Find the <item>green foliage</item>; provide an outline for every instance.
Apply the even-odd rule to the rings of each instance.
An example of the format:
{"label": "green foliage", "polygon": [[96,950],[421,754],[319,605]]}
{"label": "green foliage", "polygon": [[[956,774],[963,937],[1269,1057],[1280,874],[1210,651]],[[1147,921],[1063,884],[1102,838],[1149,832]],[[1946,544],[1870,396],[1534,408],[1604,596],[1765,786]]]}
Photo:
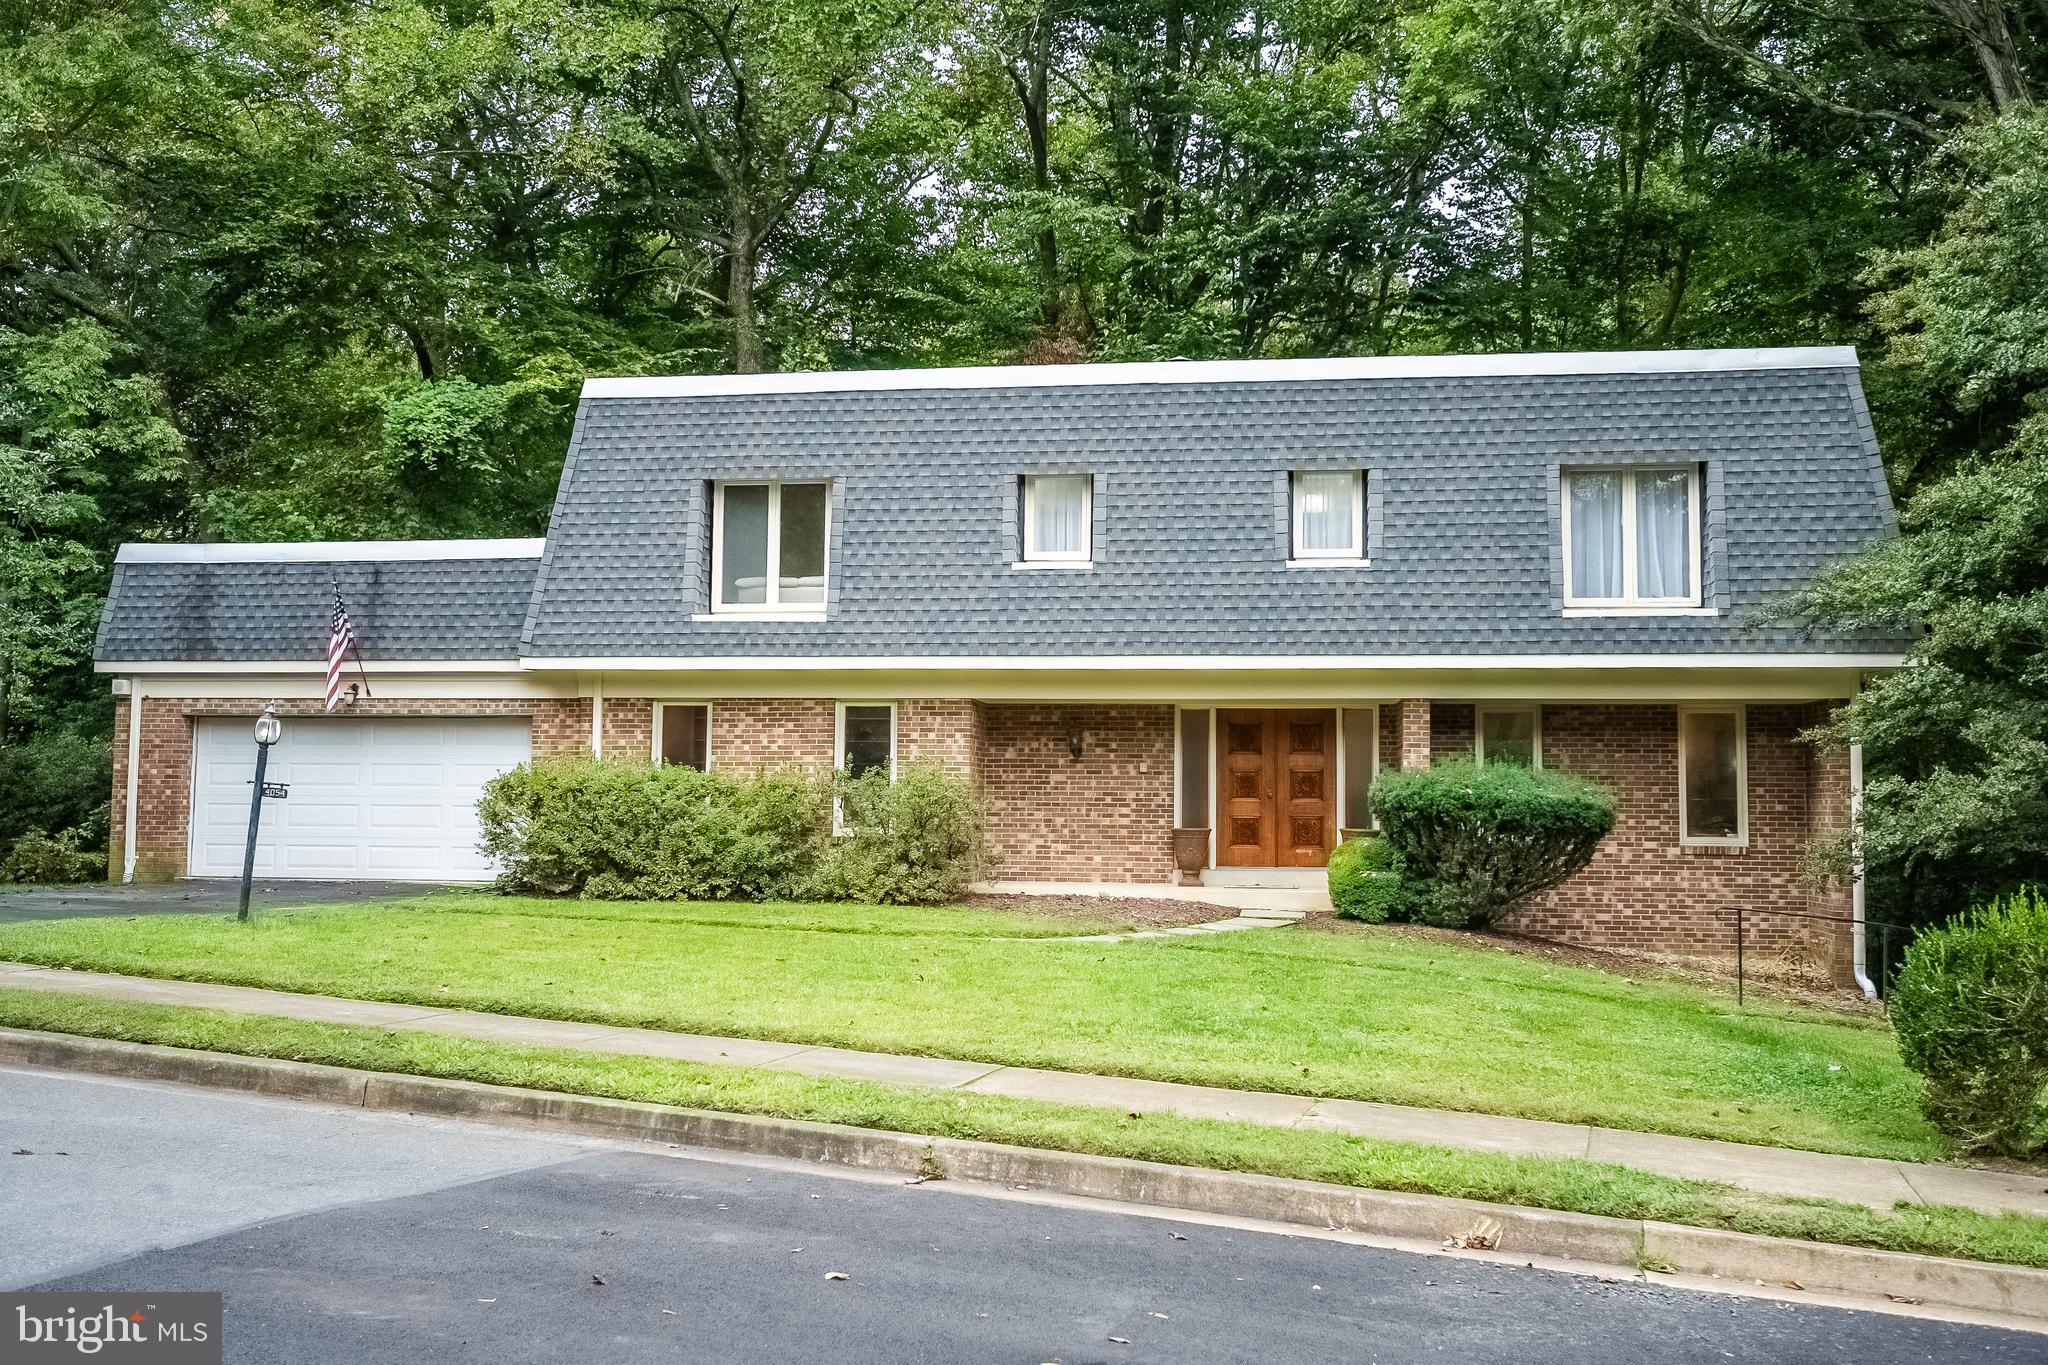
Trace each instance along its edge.
{"label": "green foliage", "polygon": [[1391,843],[1385,837],[1368,837],[1344,841],[1332,854],[1328,864],[1328,891],[1337,916],[1375,924],[1410,918],[1411,893]]}
{"label": "green foliage", "polygon": [[1614,798],[1598,785],[1568,774],[1500,763],[1480,767],[1461,759],[1414,771],[1386,770],[1373,783],[1369,799],[1408,884],[1414,919],[1443,927],[1487,927],[1516,902],[1557,884],[1586,864],[1614,823]]}
{"label": "green foliage", "polygon": [[1839,627],[1926,627],[1912,666],[1874,679],[1823,733],[1832,744],[1862,743],[1869,777],[1858,838],[1878,914],[1890,918],[1933,923],[2027,882],[2048,881],[2048,716],[2048,289],[2048,232],[2038,206],[2048,200],[2048,111],[1989,122],[1957,145],[1950,169],[1976,182],[1932,243],[1886,261],[1878,315],[1893,332],[1887,364],[1942,398],[1950,428],[1936,418],[1918,432],[1929,444],[1899,451],[1904,461],[1937,474],[1905,507],[1902,534],[1801,593],[1789,608],[1804,619]]}
{"label": "green foliage", "polygon": [[106,835],[103,821],[100,829],[67,829],[53,836],[39,829],[28,830],[15,839],[6,857],[0,860],[0,883],[61,884],[104,879],[107,870]]}
{"label": "green foliage", "polygon": [[1923,1107],[1929,1118],[1965,1150],[2024,1156],[2041,1145],[2048,1116],[2043,1087],[2048,1087],[2048,896],[2029,888],[1957,918],[1945,927],[1921,933],[1913,942],[1888,998],[1902,1058],[1924,1081]]}
{"label": "green foliage", "polygon": [[[982,870],[983,811],[972,784],[925,765],[907,765],[893,784],[884,772],[824,782],[793,772],[737,777],[677,767],[563,756],[539,760],[492,780],[479,804],[483,849],[502,865],[501,889],[602,899],[761,900],[807,897],[887,904],[935,903],[956,897]],[[832,834],[835,796],[845,833]]]}
{"label": "green foliage", "polygon": [[841,774],[835,781],[843,833],[830,841],[806,893],[816,898],[879,904],[938,904],[958,898],[983,873],[985,814],[981,798],[973,785],[929,764],[915,763],[902,766],[893,782],[882,769],[855,778]]}
{"label": "green foliage", "polygon": [[25,741],[0,749],[0,789],[7,797],[0,805],[0,851],[9,841],[31,830],[81,830],[89,836],[105,839],[112,752],[104,736],[92,729],[50,727],[38,731]]}
{"label": "green foliage", "polygon": [[479,804],[483,849],[502,865],[502,888],[609,899],[780,899],[795,895],[829,835],[829,798],[823,785],[790,773],[738,778],[688,769],[567,756],[538,760],[492,780]]}

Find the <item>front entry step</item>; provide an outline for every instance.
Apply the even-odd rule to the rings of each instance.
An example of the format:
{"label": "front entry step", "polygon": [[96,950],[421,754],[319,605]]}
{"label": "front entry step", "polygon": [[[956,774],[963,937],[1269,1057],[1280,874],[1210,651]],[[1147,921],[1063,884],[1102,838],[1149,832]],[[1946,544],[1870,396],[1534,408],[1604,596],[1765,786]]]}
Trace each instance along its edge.
{"label": "front entry step", "polygon": [[1203,884],[1208,887],[1304,890],[1324,890],[1327,885],[1327,871],[1321,867],[1219,867],[1205,870],[1201,875]]}

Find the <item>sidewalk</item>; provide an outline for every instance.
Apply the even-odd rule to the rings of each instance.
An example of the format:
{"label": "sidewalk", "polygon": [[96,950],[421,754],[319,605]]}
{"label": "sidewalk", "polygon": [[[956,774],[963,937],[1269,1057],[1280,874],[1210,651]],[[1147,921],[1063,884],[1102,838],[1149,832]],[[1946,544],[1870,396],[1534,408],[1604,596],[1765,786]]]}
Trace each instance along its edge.
{"label": "sidewalk", "polygon": [[725,1064],[1147,1112],[1339,1132],[1354,1136],[1520,1155],[1581,1158],[1679,1178],[1711,1180],[1774,1195],[1818,1197],[1888,1209],[1897,1203],[1952,1205],[1989,1213],[2014,1212],[2048,1217],[2048,1177],[1835,1155],[1517,1118],[1005,1066],[979,1062],[854,1051],[827,1046],[716,1037],[59,969],[0,961],[0,986],[343,1024],[437,1033],[486,1041]]}

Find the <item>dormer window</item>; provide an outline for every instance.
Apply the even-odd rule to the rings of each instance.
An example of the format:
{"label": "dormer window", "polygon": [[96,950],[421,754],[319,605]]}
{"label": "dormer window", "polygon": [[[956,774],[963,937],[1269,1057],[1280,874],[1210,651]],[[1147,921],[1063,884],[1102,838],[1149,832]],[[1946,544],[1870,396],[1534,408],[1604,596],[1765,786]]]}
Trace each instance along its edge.
{"label": "dormer window", "polygon": [[719,483],[715,489],[713,529],[713,612],[762,613],[822,613],[826,602],[829,513],[829,484],[821,482],[788,483],[772,481]]}
{"label": "dormer window", "polygon": [[1695,607],[1700,603],[1700,510],[1698,466],[1575,469],[1564,472],[1562,505],[1566,605],[1574,607]]}
{"label": "dormer window", "polygon": [[1364,478],[1360,470],[1303,470],[1292,474],[1292,560],[1356,561],[1365,558]]}
{"label": "dormer window", "polygon": [[1023,480],[1022,521],[1023,560],[1027,563],[1086,564],[1091,560],[1092,480],[1087,474],[1026,475]]}

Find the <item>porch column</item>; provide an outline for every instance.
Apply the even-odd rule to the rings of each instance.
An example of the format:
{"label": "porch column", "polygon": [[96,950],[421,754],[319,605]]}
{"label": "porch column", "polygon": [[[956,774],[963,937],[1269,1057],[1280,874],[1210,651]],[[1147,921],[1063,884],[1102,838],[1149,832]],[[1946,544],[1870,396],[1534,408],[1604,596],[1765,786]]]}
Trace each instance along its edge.
{"label": "porch column", "polygon": [[1430,702],[1426,699],[1405,699],[1396,703],[1400,738],[1399,755],[1399,767],[1403,770],[1425,769],[1431,765],[1431,733]]}

